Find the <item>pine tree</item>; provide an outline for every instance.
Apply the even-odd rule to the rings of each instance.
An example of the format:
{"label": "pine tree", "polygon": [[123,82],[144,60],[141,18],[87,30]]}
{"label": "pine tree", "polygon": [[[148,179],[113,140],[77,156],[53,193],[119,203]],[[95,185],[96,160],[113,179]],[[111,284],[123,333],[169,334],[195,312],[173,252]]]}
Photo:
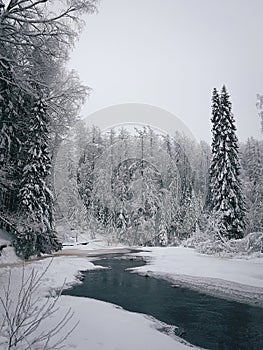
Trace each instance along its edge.
{"label": "pine tree", "polygon": [[221,114],[220,103],[220,97],[218,92],[216,88],[214,88],[212,98],[212,115],[211,119],[212,127],[212,143],[211,148],[212,150],[213,160],[210,166],[209,171],[209,185],[207,189],[207,193],[205,205],[204,207],[205,211],[211,211],[213,207],[213,196],[212,192],[214,188],[214,184],[213,183],[216,177],[217,168],[217,162],[216,158],[217,154],[217,151],[219,147],[220,139],[220,133],[219,122]]}
{"label": "pine tree", "polygon": [[48,253],[52,251],[60,249],[61,245],[58,241],[54,233],[53,210],[53,199],[52,194],[47,184],[47,178],[50,173],[51,161],[48,149],[49,136],[48,131],[48,118],[44,99],[39,98],[35,103],[29,123],[29,134],[25,146],[25,155],[26,163],[22,170],[22,176],[21,185],[19,193],[20,204],[22,213],[25,218],[26,229],[17,238],[15,243],[18,254],[27,258],[31,255],[38,255],[41,253]]}
{"label": "pine tree", "polygon": [[211,204],[210,208],[220,217],[221,231],[228,238],[242,238],[245,225],[245,207],[239,179],[240,174],[240,170],[238,150],[238,141],[235,132],[236,130],[234,118],[231,111],[231,104],[227,91],[224,85],[219,100],[216,89],[213,94],[212,115],[213,131],[212,152],[212,160],[210,168],[210,178]]}

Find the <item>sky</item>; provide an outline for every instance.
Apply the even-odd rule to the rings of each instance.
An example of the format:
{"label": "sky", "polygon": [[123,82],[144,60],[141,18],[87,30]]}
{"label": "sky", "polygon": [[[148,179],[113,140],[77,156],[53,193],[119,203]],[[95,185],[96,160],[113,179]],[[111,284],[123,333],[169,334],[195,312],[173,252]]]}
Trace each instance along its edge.
{"label": "sky", "polygon": [[[78,70],[82,82],[92,88],[91,94],[80,112],[92,124],[100,124],[99,110],[111,106],[128,103],[146,104],[163,109],[181,120],[190,130],[197,140],[205,140],[209,142],[211,138],[211,95],[214,87],[220,89],[225,84],[231,97],[239,140],[244,141],[251,135],[261,140],[263,135],[260,131],[260,120],[256,106],[257,94],[263,94],[263,47],[262,43],[263,23],[262,19],[263,7],[263,0],[100,0],[97,14],[85,17],[86,25],[71,56],[69,67]],[[163,129],[173,131],[173,126],[165,119],[158,124],[163,124]],[[115,123],[115,115],[109,112],[106,124],[111,125]],[[123,122],[134,122],[128,114],[123,116]]]}

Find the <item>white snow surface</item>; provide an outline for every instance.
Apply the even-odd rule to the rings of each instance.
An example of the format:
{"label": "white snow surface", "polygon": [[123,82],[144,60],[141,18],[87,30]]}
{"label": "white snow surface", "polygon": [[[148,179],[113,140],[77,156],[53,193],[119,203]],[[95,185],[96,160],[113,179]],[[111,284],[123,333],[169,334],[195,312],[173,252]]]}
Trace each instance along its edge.
{"label": "white snow surface", "polygon": [[148,261],[147,265],[133,269],[133,271],[145,274],[152,275],[170,280],[175,284],[181,285],[189,287],[212,294],[255,304],[259,304],[263,305],[263,258],[252,258],[248,259],[232,258],[225,258],[202,254],[191,248],[179,247],[155,247],[147,249],[149,251],[136,254],[143,257]]}
{"label": "white snow surface", "polygon": [[[49,319],[44,321],[38,331],[40,332],[44,330],[51,329],[59,322],[70,308],[75,313],[70,322],[62,331],[66,334],[68,330],[78,322],[79,322],[76,328],[70,336],[64,341],[65,349],[71,349],[84,350],[88,349],[97,350],[144,350],[149,347],[152,350],[188,350],[190,346],[174,335],[171,335],[168,328],[167,335],[157,330],[167,326],[160,322],[146,315],[129,312],[115,305],[92,299],[67,296],[61,296],[58,301],[59,308],[55,314],[51,315]],[[89,270],[102,268],[95,265],[85,257],[69,256],[59,256],[52,259],[48,258],[26,264],[24,268],[27,276],[34,269],[37,273],[41,274],[46,268],[50,264],[47,271],[42,278],[40,288],[37,294],[41,296],[40,305],[51,290],[60,289],[66,278],[66,286],[75,283],[80,283],[76,278],[80,270]],[[3,266],[0,270],[0,286],[7,285],[9,272],[11,271],[11,296],[12,300],[16,300],[20,285],[23,267],[21,266],[12,266],[12,268]],[[36,345],[31,348],[35,350],[42,348]],[[0,295],[3,295],[4,288],[0,288]],[[84,245],[80,251],[82,256]]]}
{"label": "white snow surface", "polygon": [[172,337],[158,331],[156,328],[161,328],[161,323],[142,314],[134,313],[126,311],[112,304],[92,299],[67,296],[62,296],[59,301],[60,308],[59,311],[62,315],[70,305],[74,311],[74,316],[75,320],[81,320],[78,326],[71,336],[65,341],[66,349],[77,349],[84,350],[88,349],[97,350],[146,350],[144,349],[158,350],[162,349],[167,350],[189,350],[190,346],[182,343]]}
{"label": "white snow surface", "polygon": [[0,253],[0,264],[11,263],[16,263],[20,261],[21,261],[16,255],[13,248],[11,246],[10,248],[11,240],[10,236],[5,230],[1,229],[0,230],[0,246],[5,245],[8,247],[3,248],[1,252]]}
{"label": "white snow surface", "polygon": [[[189,350],[189,345],[180,341],[177,337],[162,333],[157,330],[163,328],[163,324],[145,315],[126,311],[115,305],[92,299],[67,296],[61,296],[58,302],[59,309],[48,321],[43,323],[42,327],[53,327],[63,316],[70,307],[75,314],[67,327],[70,327],[79,321],[77,328],[65,341],[65,349],[91,350],[143,350],[149,348],[153,350]],[[242,259],[217,257],[198,253],[194,249],[182,247],[157,247],[155,248],[147,248],[142,252],[135,253],[136,256],[143,256],[147,261],[147,265],[133,269],[133,272],[151,275],[167,279],[176,285],[181,285],[225,297],[252,303],[263,304],[263,258]],[[77,278],[79,271],[100,268],[92,263],[88,253],[98,252],[102,254],[112,248],[116,251],[117,247],[109,247],[107,242],[100,240],[94,240],[86,245],[75,245],[71,247],[65,247],[62,253],[71,252],[80,256],[57,256],[52,259],[48,257],[42,260],[30,262],[24,266],[27,275],[33,269],[39,273],[43,272],[51,260],[51,264],[42,279],[40,288],[38,292],[42,299],[52,290],[61,288],[65,280],[66,286],[76,283],[80,283]],[[3,295],[3,286],[7,284],[8,274],[11,269],[11,282],[12,298],[18,292],[23,268],[19,259],[12,268],[3,266],[0,269],[0,295]],[[6,248],[6,258],[15,259],[9,250],[13,248]]]}

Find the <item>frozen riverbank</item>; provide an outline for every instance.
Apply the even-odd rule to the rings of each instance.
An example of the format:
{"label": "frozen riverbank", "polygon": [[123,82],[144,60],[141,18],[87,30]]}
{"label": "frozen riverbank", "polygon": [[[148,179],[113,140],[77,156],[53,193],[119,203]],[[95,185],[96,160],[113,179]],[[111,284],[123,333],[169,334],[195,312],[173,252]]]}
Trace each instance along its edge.
{"label": "frozen riverbank", "polygon": [[[40,332],[52,328],[62,320],[69,307],[74,314],[69,324],[58,334],[64,336],[73,324],[79,323],[74,331],[64,342],[65,348],[70,349],[84,350],[88,349],[97,350],[113,350],[117,349],[128,350],[143,350],[148,347],[154,350],[158,350],[162,348],[168,350],[185,350],[189,349],[189,345],[185,344],[181,339],[171,335],[168,328],[160,322],[150,317],[140,314],[129,312],[122,309],[111,304],[91,299],[64,296],[60,296],[57,305],[58,309],[50,318],[41,324],[39,330]],[[85,256],[96,253],[96,249],[90,250],[73,247],[71,252],[79,256],[68,255],[55,257],[41,280],[40,288],[37,293],[38,302],[40,306],[43,301],[50,290],[55,290],[61,288],[66,280],[66,285],[74,284],[79,282],[77,278],[80,270],[91,270],[101,268],[96,266]],[[16,300],[21,282],[21,278],[23,271],[23,266],[9,266],[0,268],[0,280],[1,286],[6,286],[8,284],[9,272],[11,271],[11,282],[10,287],[12,300]],[[25,276],[29,276],[32,270],[40,274],[44,272],[51,259],[47,257],[46,259],[32,262],[24,266]],[[104,250],[102,246],[97,253],[109,253],[109,248]],[[167,334],[160,332],[160,329],[167,329]],[[32,349],[39,349],[39,344],[32,347]],[[2,297],[5,289],[1,288],[0,292]],[[124,253],[123,249],[119,249],[120,253]],[[0,334],[0,341],[4,340]],[[115,254],[118,248],[114,248]],[[3,310],[0,310],[3,316]]]}
{"label": "frozen riverbank", "polygon": [[193,249],[182,247],[170,247],[164,248],[154,247],[135,255],[142,257],[147,261],[147,265],[135,269],[132,271],[145,275],[153,276],[166,279],[170,281],[176,286],[182,286],[211,294],[217,296],[248,303],[254,305],[263,307],[263,258],[240,259],[232,258],[224,258],[200,254]]}
{"label": "frozen riverbank", "polygon": [[[227,298],[243,301],[256,305],[262,305],[263,287],[263,259],[229,259],[203,255],[190,248],[177,247],[169,248],[147,248],[147,251],[135,253],[147,261],[147,265],[134,269],[138,273],[167,279],[177,286],[184,286]],[[73,323],[79,321],[78,327],[65,341],[66,349],[72,349],[84,350],[88,348],[106,350],[116,349],[129,350],[135,348],[139,350],[148,347],[158,350],[162,348],[168,350],[189,350],[189,345],[181,343],[179,339],[158,331],[162,326],[159,322],[143,315],[125,311],[114,305],[91,299],[62,296],[58,302],[59,309],[51,318],[49,324],[56,324],[70,307],[74,314]],[[67,285],[78,283],[77,277],[80,271],[91,270],[96,268],[91,261],[95,255],[120,252],[124,253],[130,250],[125,247],[109,247],[102,242],[95,242],[84,245],[76,245],[63,249],[60,256],[55,257],[42,281],[39,293],[43,298],[52,289],[58,289],[62,286],[65,279]],[[22,266],[12,266],[11,294],[16,293],[21,280]],[[43,260],[30,262],[25,268],[28,275],[33,268],[39,273],[43,272],[51,258],[47,257]],[[7,284],[9,267],[0,269],[0,282],[2,286]],[[8,253],[4,262],[8,263]],[[16,261],[17,265],[22,263]]]}

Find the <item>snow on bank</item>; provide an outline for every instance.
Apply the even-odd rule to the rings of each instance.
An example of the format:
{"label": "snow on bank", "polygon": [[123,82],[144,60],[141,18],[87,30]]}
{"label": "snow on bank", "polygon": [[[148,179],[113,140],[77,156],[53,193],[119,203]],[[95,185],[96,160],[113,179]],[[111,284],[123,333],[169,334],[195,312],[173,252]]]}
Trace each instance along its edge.
{"label": "snow on bank", "polygon": [[[114,305],[107,303],[91,299],[67,296],[61,296],[56,306],[60,306],[57,311],[41,324],[39,332],[54,328],[70,308],[74,313],[73,317],[63,330],[63,334],[79,321],[78,326],[69,337],[64,341],[65,349],[87,350],[85,349],[100,350],[114,350],[118,349],[123,350],[143,350],[147,348],[151,348],[151,350],[187,350],[191,346],[183,343],[181,339],[170,335],[169,327],[154,319],[144,315],[126,311]],[[46,272],[42,277],[40,287],[37,293],[41,298],[39,304],[43,303],[44,297],[52,289],[60,289],[66,278],[66,285],[70,285],[77,282],[76,277],[81,270],[89,270],[102,268],[95,265],[86,258],[70,256],[63,257],[49,258],[32,262],[24,266],[26,277],[33,269],[39,274],[43,273],[50,264]],[[20,288],[23,266],[0,268],[0,282],[1,286],[7,286],[9,271],[11,271],[11,296],[14,301]],[[167,334],[162,333],[157,329],[167,329]],[[39,349],[39,347],[32,347],[33,350]],[[4,289],[0,288],[1,296]]]}
{"label": "snow on bank", "polygon": [[65,288],[77,283],[80,282],[77,278],[79,271],[101,269],[105,267],[96,266],[86,258],[76,257],[58,257],[54,258],[48,258],[36,261],[29,261],[24,264],[22,262],[17,266],[0,268],[0,283],[3,285],[7,279],[10,271],[11,273],[11,290],[15,292],[20,287],[23,270],[24,269],[26,278],[34,270],[39,276],[43,274],[39,291],[39,294],[43,296],[47,295],[50,290],[53,289],[59,290],[64,286]]}
{"label": "snow on bank", "polygon": [[80,250],[86,250],[90,251],[91,250],[110,249],[126,248],[131,249],[131,247],[126,246],[120,243],[110,244],[106,241],[104,237],[100,237],[102,238],[91,239],[80,241],[76,243],[77,242],[64,242],[63,245],[63,250],[77,249]]}
{"label": "snow on bank", "polygon": [[0,265],[5,264],[14,264],[21,263],[21,259],[15,254],[15,251],[13,247],[9,247],[9,246],[5,248],[1,251],[0,260]]}
{"label": "snow on bank", "polygon": [[263,306],[263,258],[252,258],[247,260],[234,258],[222,258],[208,255],[200,254],[193,249],[182,247],[154,247],[149,248],[147,252],[136,253],[136,255],[142,256],[148,261],[147,265],[133,269],[133,271],[167,279],[176,284],[192,288],[220,296]]}
{"label": "snow on bank", "polygon": [[190,346],[181,342],[179,338],[169,336],[156,330],[166,326],[158,321],[144,315],[126,311],[112,304],[92,299],[67,296],[62,296],[59,301],[61,317],[65,312],[66,308],[70,306],[74,311],[74,320],[82,320],[72,335],[65,341],[65,349],[75,349],[84,350],[88,349],[97,350],[146,350],[144,349],[158,350],[162,349],[167,350],[190,350]]}
{"label": "snow on bank", "polygon": [[99,249],[112,246],[119,247],[123,247],[123,245],[116,240],[113,239],[112,235],[107,235],[96,232],[96,234],[88,229],[83,230],[81,229],[75,229],[71,228],[69,224],[64,223],[62,224],[56,224],[56,231],[59,238],[63,243],[64,246],[68,248],[71,246],[77,247],[81,249],[95,249]]}

